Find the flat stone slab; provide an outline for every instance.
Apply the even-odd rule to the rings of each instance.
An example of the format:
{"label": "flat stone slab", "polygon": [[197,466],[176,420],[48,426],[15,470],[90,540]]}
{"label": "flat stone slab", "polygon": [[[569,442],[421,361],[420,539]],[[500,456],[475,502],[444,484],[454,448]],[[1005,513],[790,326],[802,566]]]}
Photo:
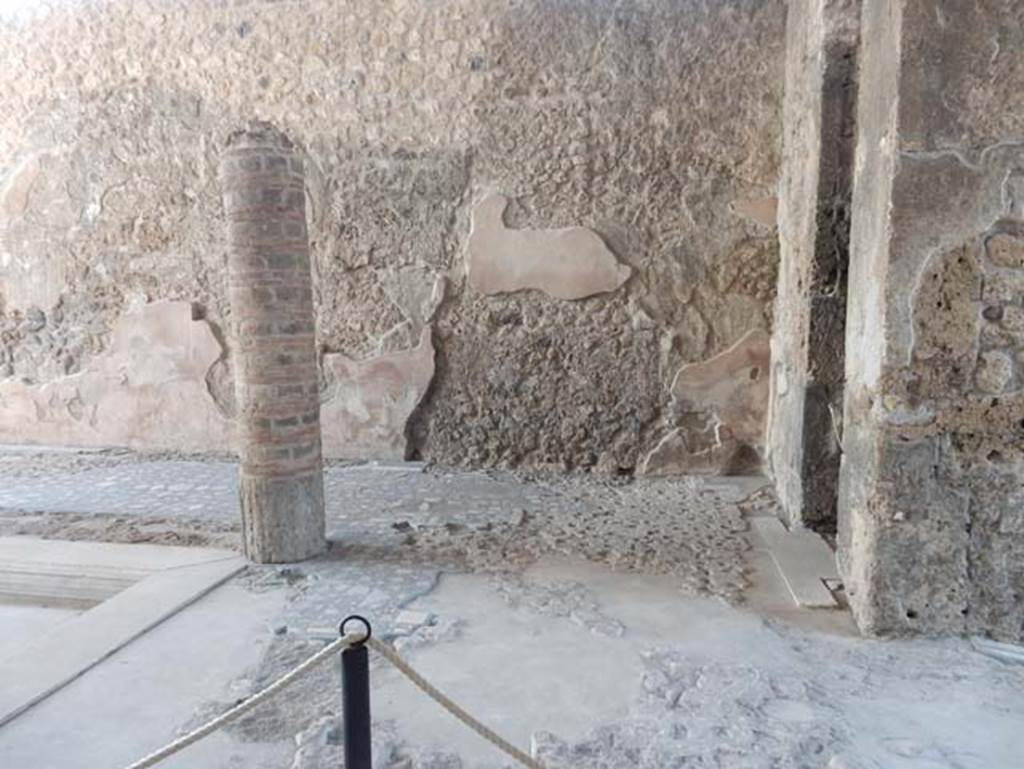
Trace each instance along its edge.
{"label": "flat stone slab", "polygon": [[825,580],[839,580],[834,554],[822,538],[813,532],[805,529],[788,529],[775,517],[756,517],[751,519],[752,529],[763,541],[787,588],[798,606],[806,608],[838,608],[837,602],[826,586]]}
{"label": "flat stone slab", "polygon": [[[54,589],[54,598],[60,599],[58,588],[62,580],[73,597],[81,593],[74,585],[71,570],[61,568],[61,557],[69,557],[71,565],[105,575],[111,583],[130,582],[113,596],[0,660],[0,726],[5,724],[244,568],[246,561],[230,551],[137,545],[120,545],[50,541],[19,537],[0,538],[0,574],[20,570],[30,589],[32,573],[41,575],[45,584]],[[13,567],[2,559],[13,555],[18,559]]]}

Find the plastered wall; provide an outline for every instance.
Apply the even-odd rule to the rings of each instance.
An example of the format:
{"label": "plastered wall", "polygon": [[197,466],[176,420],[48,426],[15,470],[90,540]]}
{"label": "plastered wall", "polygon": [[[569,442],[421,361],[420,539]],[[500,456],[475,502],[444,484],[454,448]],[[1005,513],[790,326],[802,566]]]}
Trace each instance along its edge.
{"label": "plastered wall", "polygon": [[215,171],[227,134],[254,118],[272,122],[300,146],[305,157],[326,455],[409,457],[485,465],[539,465],[613,472],[725,472],[758,464],[767,388],[767,348],[777,265],[774,200],[779,166],[786,5],[780,0],[717,2],[554,0],[417,2],[68,2],[0,30],[0,331],[0,440],[126,445],[195,451],[230,449],[233,411],[224,222]]}

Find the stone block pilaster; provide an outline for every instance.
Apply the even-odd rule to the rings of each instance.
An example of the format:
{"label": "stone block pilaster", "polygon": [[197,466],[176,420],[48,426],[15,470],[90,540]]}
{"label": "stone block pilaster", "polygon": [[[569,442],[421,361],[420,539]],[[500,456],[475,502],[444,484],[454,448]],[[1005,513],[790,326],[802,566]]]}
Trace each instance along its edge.
{"label": "stone block pilaster", "polygon": [[779,208],[780,268],[772,337],[773,356],[768,435],[768,463],[788,524],[835,529],[844,369],[843,350],[855,125],[856,71],[860,0],[791,0],[788,12],[782,177]]}
{"label": "stone block pilaster", "polygon": [[859,626],[870,633],[981,633],[1016,642],[1024,638],[1024,218],[1024,97],[1024,5],[1015,3],[949,2],[926,0],[868,0],[862,17],[856,154],[845,356],[846,384],[839,504],[839,549],[841,573]]}

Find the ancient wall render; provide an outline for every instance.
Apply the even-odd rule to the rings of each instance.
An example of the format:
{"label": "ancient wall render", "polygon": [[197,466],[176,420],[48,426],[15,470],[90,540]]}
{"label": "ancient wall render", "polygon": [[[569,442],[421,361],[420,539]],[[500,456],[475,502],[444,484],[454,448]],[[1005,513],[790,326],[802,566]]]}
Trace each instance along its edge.
{"label": "ancient wall render", "polygon": [[[107,0],[70,2],[0,33],[0,377],[2,388],[61,388],[111,350],[113,329],[131,308],[160,301],[184,302],[224,349],[199,380],[210,408],[228,422],[234,417],[223,213],[216,186],[216,160],[227,136],[253,119],[268,120],[294,139],[305,159],[326,449],[360,446],[360,453],[493,465],[531,464],[631,472],[671,433],[683,435],[667,471],[718,470],[760,450],[760,444],[740,447],[712,401],[674,396],[671,386],[682,366],[713,359],[752,331],[770,327],[777,257],[772,204],[778,173],[785,4],[780,0],[680,3],[664,0],[453,0],[449,2],[192,2]],[[495,253],[484,257],[492,277],[509,278],[505,241],[533,233],[576,232],[571,246],[604,244],[606,279],[595,287],[581,284],[579,268],[556,278],[570,293],[534,289],[535,276],[474,289],[469,245],[474,206],[506,197]],[[54,441],[55,431],[0,394],[0,441]],[[223,434],[183,423],[177,449],[223,446]],[[70,393],[49,412],[92,410],[84,394]],[[90,428],[90,443],[122,443],[101,419]],[[69,413],[67,440],[76,443],[82,431]]]}
{"label": "ancient wall render", "polygon": [[972,632],[1019,642],[1024,636],[1024,427],[1022,308],[1024,301],[1024,6],[1015,2],[933,2],[929,0],[882,0],[866,3],[863,17],[857,151],[847,325],[844,451],[840,482],[840,562],[851,603],[861,628],[874,632]]}
{"label": "ancient wall render", "polygon": [[780,265],[772,343],[772,368],[768,436],[769,465],[788,523],[835,530],[844,370],[843,360],[856,98],[856,60],[861,0],[790,0],[787,24],[787,51],[782,174],[779,211]]}

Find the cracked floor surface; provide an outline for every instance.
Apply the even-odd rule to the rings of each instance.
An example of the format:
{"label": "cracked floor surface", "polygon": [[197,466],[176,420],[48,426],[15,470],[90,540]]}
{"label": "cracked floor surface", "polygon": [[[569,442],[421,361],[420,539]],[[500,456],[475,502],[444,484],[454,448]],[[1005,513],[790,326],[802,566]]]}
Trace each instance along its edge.
{"label": "cracked floor surface", "polygon": [[[772,591],[747,540],[748,517],[772,512],[773,499],[758,479],[688,479],[628,482],[581,477],[537,478],[400,465],[337,465],[325,472],[331,552],[322,559],[289,566],[254,567],[143,637],[0,731],[0,766],[118,767],[256,690],[320,647],[341,616],[362,612],[432,681],[519,745],[532,747],[550,769],[660,768],[741,769],[1015,769],[1024,750],[1024,669],[979,656],[964,640],[871,641],[854,637],[843,612],[788,612],[783,620],[757,612]],[[121,541],[229,544],[237,540],[233,462],[97,452],[82,453],[0,452],[0,532]],[[339,766],[337,670],[327,665],[289,692],[166,766],[313,769]],[[494,769],[511,765],[380,662],[374,662],[375,766],[387,769]]]}

